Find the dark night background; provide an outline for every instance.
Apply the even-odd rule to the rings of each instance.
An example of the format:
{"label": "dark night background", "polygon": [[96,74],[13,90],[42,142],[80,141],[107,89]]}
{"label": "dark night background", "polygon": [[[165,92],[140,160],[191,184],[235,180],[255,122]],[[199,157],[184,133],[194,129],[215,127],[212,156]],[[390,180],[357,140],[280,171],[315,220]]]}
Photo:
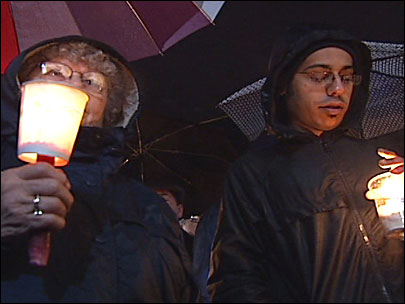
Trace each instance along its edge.
{"label": "dark night background", "polygon": [[[149,113],[173,120],[177,120],[187,124],[225,115],[223,111],[217,108],[216,105],[239,89],[265,76],[269,53],[273,37],[290,25],[297,23],[321,23],[338,26],[352,33],[362,40],[398,43],[404,43],[404,1],[399,1],[227,1],[224,5],[214,21],[215,25],[204,28],[194,33],[167,50],[163,56],[156,56],[132,62],[133,69],[140,75],[139,82],[143,97],[144,104],[142,116],[147,117]],[[224,133],[228,141],[227,155],[228,161],[234,161],[246,148],[249,142],[233,122],[228,119],[217,125]],[[222,185],[228,166],[226,166],[211,184],[207,183],[203,186],[216,194],[205,197],[200,191],[190,195],[188,209],[189,213],[197,213],[211,205],[213,199],[219,199]],[[145,122],[146,128],[153,128],[151,121]],[[223,146],[223,140],[219,139],[215,146]],[[202,164],[199,170],[204,170],[208,167]],[[198,170],[198,161],[193,165]]]}
{"label": "dark night background", "polygon": [[[203,28],[192,34],[165,51],[163,56],[154,56],[131,62],[132,67],[136,74],[141,93],[142,109],[139,121],[143,149],[151,153],[137,156],[139,149],[139,138],[135,137],[129,147],[129,162],[127,168],[129,173],[139,178],[142,164],[144,171],[144,182],[149,185],[167,183],[178,184],[187,190],[186,215],[201,213],[221,197],[224,180],[231,164],[245,151],[249,144],[247,138],[217,105],[233,93],[265,76],[273,38],[289,26],[298,23],[314,23],[338,26],[352,33],[362,40],[397,43],[404,43],[404,1],[226,1],[214,21],[215,25]],[[166,149],[212,155],[213,157],[192,156],[179,153],[165,153],[161,151],[152,151],[151,147],[157,149]],[[193,127],[163,139],[164,135],[189,125]],[[220,117],[224,118],[214,122],[198,126],[199,122]],[[147,144],[159,138],[162,139],[148,148]],[[163,163],[167,168],[159,166],[159,162]],[[184,178],[190,181],[185,183]]]}

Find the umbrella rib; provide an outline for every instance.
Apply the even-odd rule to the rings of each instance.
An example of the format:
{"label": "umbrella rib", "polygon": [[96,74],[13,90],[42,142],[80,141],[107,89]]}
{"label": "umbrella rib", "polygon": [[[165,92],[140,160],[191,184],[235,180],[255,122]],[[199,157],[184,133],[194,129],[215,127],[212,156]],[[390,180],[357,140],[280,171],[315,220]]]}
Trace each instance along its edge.
{"label": "umbrella rib", "polygon": [[152,141],[147,144],[145,144],[145,149],[147,149],[154,144],[169,137],[186,130],[192,127],[194,127],[205,124],[213,122],[224,119],[229,118],[227,115],[223,115],[225,116],[218,117],[200,122],[195,124],[191,124],[179,129],[172,132],[164,135]]}
{"label": "umbrella rib", "polygon": [[141,24],[145,31],[152,41],[157,49],[159,53],[159,54],[163,56],[162,50],[160,48],[153,37],[149,30],[146,26],[139,14],[136,12],[135,8],[131,5],[130,1],[125,1],[127,5],[128,5],[130,9],[137,18]]}
{"label": "umbrella rib", "polygon": [[215,24],[211,18],[200,6],[195,3],[195,1],[191,1],[194,6],[204,15],[211,24],[215,25]]}
{"label": "umbrella rib", "polygon": [[403,79],[403,76],[392,75],[392,74],[387,73],[376,70],[370,70],[371,72],[372,73],[384,76],[391,77],[389,78]]}
{"label": "umbrella rib", "polygon": [[209,154],[197,153],[193,152],[189,152],[177,150],[160,149],[156,148],[150,148],[149,150],[153,151],[170,153],[175,154],[181,154],[195,156],[205,157],[214,159],[230,164],[230,162],[215,155]]}
{"label": "umbrella rib", "polygon": [[390,59],[400,58],[403,57],[403,54],[396,54],[398,55],[394,55],[383,57],[372,59],[372,62],[382,61]]}
{"label": "umbrella rib", "polygon": [[[137,155],[141,155],[143,154],[142,137],[141,131],[139,126],[139,122],[137,118],[136,121],[136,127],[138,136],[138,140],[139,152],[136,150],[133,151],[140,154]],[[144,164],[142,160],[141,161],[140,166],[141,166],[140,170],[140,174],[141,182],[144,182]]]}
{"label": "umbrella rib", "polygon": [[133,147],[131,144],[127,143],[127,145],[132,152],[135,158],[143,154],[142,136],[140,128],[138,119],[136,119],[135,122],[136,130],[137,134],[138,146],[137,148]]}
{"label": "umbrella rib", "polygon": [[142,139],[141,135],[142,137],[141,131],[139,126],[139,122],[137,118],[136,121],[136,126],[138,138],[139,154],[142,155],[143,151]]}
{"label": "umbrella rib", "polygon": [[190,181],[182,176],[180,175],[176,172],[167,166],[161,161],[152,154],[148,152],[144,153],[149,156],[152,159],[163,167],[167,170],[175,175],[180,178],[187,183],[187,184],[192,185],[191,181]]}
{"label": "umbrella rib", "polygon": [[127,144],[127,145],[131,151],[132,153],[130,155],[131,158],[133,156],[135,158],[139,156],[140,154],[141,156],[139,149],[133,147],[129,144]]}

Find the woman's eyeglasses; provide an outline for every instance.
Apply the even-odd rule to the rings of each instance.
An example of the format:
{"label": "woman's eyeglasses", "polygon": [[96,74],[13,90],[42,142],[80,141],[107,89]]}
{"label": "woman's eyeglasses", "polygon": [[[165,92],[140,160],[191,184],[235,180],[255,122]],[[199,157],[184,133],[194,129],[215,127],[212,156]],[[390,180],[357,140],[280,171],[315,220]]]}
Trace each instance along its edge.
{"label": "woman's eyeglasses", "polygon": [[89,91],[89,93],[99,94],[106,89],[107,83],[105,77],[102,73],[96,72],[88,72],[82,73],[74,71],[68,66],[60,63],[50,62],[43,62],[40,64],[41,74],[46,76],[54,80],[61,81],[66,81],[72,78],[73,73],[77,73],[81,75],[81,81],[85,89]]}

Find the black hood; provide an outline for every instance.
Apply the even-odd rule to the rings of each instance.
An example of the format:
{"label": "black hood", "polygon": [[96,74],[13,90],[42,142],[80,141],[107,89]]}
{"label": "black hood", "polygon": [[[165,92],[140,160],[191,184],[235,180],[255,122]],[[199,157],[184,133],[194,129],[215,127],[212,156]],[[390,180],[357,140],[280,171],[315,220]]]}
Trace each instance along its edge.
{"label": "black hood", "polygon": [[[130,79],[131,83],[130,89],[122,100],[121,109],[123,113],[123,118],[113,127],[122,127],[132,132],[136,116],[138,115],[140,106],[138,89],[135,76],[129,66],[127,60],[111,47],[101,42],[81,36],[63,36],[65,37],[56,38],[43,41],[23,51],[19,56],[14,59],[8,67],[6,73],[2,75],[1,90],[1,119],[2,123],[1,128],[2,136],[16,135],[19,121],[20,102],[21,92],[18,77],[21,67],[25,60],[37,51],[51,44],[69,42],[84,42],[101,50],[112,57],[115,63],[119,65],[121,73],[125,73],[126,79]],[[108,110],[108,104],[106,110]]]}
{"label": "black hood", "polygon": [[362,75],[362,81],[360,85],[354,87],[350,106],[347,114],[341,125],[335,129],[353,130],[360,131],[361,127],[361,122],[369,94],[370,73],[371,65],[371,56],[370,51],[367,46],[358,39],[342,31],[328,28],[310,25],[292,27],[277,40],[272,43],[273,47],[270,56],[268,71],[265,83],[262,88],[262,103],[267,123],[274,132],[287,137],[290,136],[296,132],[281,119],[287,112],[286,104],[280,94],[282,89],[288,86],[300,64],[312,53],[322,48],[329,47],[337,47],[343,49],[352,55],[356,74]]}

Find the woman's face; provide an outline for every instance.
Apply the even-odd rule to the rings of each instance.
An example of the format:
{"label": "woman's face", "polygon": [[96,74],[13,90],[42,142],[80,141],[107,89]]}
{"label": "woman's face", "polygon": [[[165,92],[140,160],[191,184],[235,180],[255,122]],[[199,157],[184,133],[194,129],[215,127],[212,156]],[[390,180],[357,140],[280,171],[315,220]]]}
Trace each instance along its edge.
{"label": "woman's face", "polygon": [[83,90],[89,94],[89,100],[86,107],[82,121],[82,126],[90,126],[101,127],[103,126],[104,114],[108,99],[108,89],[106,76],[99,72],[89,68],[88,64],[81,62],[73,62],[64,58],[55,58],[46,62],[42,63],[39,72],[36,70],[30,77],[31,80],[38,79],[45,79],[65,82],[78,88]]}

